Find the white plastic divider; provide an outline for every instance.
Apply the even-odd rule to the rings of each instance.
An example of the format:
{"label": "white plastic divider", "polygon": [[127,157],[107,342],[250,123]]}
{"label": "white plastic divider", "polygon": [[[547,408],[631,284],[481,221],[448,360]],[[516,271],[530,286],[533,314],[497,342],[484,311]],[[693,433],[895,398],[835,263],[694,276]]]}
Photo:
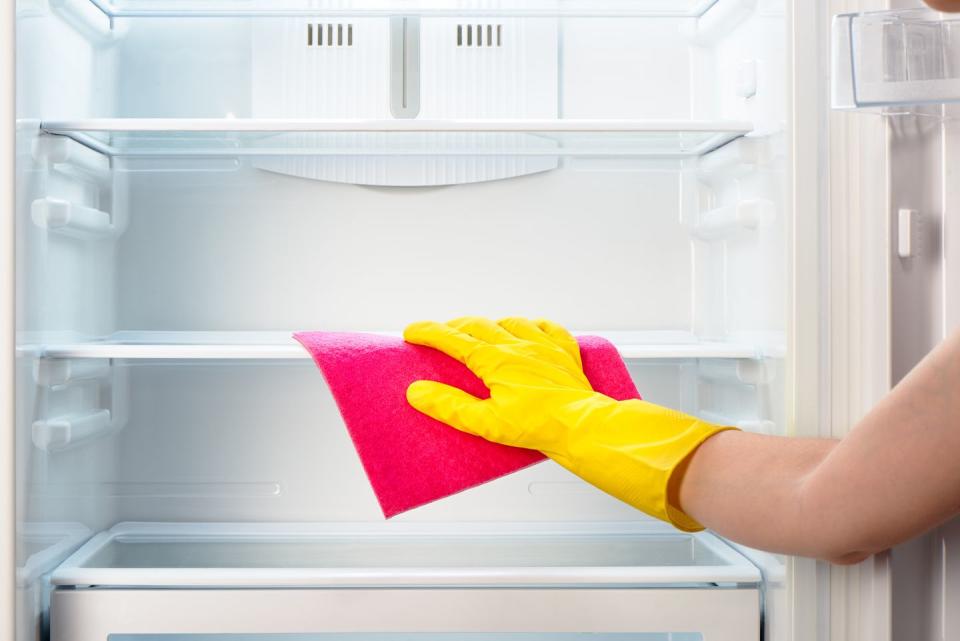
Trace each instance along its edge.
{"label": "white plastic divider", "polygon": [[[20,353],[48,359],[132,359],[155,360],[229,359],[246,360],[305,360],[311,358],[306,350],[291,337],[292,332],[119,332],[99,340],[21,345],[18,349]],[[747,344],[701,341],[691,334],[675,332],[582,331],[575,334],[600,336],[612,341],[624,359],[653,360],[701,359],[756,359],[779,356],[770,350]],[[399,332],[376,332],[380,334],[399,336]]]}

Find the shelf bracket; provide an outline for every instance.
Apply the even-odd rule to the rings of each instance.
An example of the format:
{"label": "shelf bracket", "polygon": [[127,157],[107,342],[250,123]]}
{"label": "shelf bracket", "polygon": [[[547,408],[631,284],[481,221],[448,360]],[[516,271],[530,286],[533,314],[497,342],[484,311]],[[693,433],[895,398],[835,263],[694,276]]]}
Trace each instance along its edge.
{"label": "shelf bracket", "polygon": [[106,237],[113,235],[114,229],[110,214],[101,210],[59,199],[48,197],[33,200],[31,207],[31,216],[34,223],[39,227],[77,238]]}
{"label": "shelf bracket", "polygon": [[111,158],[101,150],[93,148],[66,136],[51,134],[41,134],[36,139],[33,148],[33,157],[37,162],[47,164],[52,167],[57,165],[59,170],[86,177],[100,185],[109,185],[112,180]]}
{"label": "shelf bracket", "polygon": [[40,359],[34,367],[34,378],[38,385],[49,393],[75,385],[95,383],[101,391],[101,396],[106,395],[108,407],[89,408],[36,420],[31,425],[31,440],[38,449],[48,452],[65,450],[117,432],[124,428],[129,416],[129,382],[127,369],[120,367],[109,361],[94,359]]}
{"label": "shelf bracket", "polygon": [[703,213],[693,229],[693,236],[700,240],[708,241],[724,239],[744,231],[754,231],[761,227],[769,224],[776,216],[776,207],[773,202],[763,199],[748,199],[731,206],[720,207]]}

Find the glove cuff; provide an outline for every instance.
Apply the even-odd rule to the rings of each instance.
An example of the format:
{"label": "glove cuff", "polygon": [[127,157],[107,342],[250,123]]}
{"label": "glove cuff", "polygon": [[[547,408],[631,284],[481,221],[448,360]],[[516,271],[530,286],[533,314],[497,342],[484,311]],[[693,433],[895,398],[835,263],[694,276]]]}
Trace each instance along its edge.
{"label": "glove cuff", "polygon": [[684,414],[645,402],[631,401],[596,404],[588,420],[577,421],[578,426],[571,430],[564,456],[550,456],[567,469],[611,495],[654,517],[669,523],[681,531],[696,532],[705,528],[679,507],[679,488],[686,465],[693,454],[702,443],[719,432],[737,429],[733,427],[714,425]]}

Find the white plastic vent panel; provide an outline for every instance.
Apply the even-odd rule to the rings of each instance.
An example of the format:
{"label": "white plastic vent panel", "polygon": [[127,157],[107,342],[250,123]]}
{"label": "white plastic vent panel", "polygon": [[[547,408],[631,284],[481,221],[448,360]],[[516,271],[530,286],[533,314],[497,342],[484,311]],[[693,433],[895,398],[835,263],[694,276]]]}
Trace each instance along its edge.
{"label": "white plastic vent panel", "polygon": [[[417,120],[465,119],[553,119],[557,117],[557,21],[506,19],[466,21],[462,18],[429,18],[418,21],[419,37],[417,74],[419,82]],[[263,20],[254,26],[252,116],[269,118],[387,120],[395,118],[391,110],[391,61],[400,54],[391,46],[390,19],[364,18],[338,22],[302,19]],[[375,152],[391,145],[386,136],[347,137],[332,132],[329,146],[352,146],[350,157],[289,157],[257,159],[258,168],[304,178],[365,185],[410,186],[448,185],[495,180],[556,169],[559,158],[549,153],[558,143],[550,138],[507,132],[494,135],[469,132],[452,132],[432,137],[422,157],[412,153],[394,157]],[[500,156],[496,152],[506,148],[532,152]],[[462,149],[472,149],[471,154],[457,154]]]}

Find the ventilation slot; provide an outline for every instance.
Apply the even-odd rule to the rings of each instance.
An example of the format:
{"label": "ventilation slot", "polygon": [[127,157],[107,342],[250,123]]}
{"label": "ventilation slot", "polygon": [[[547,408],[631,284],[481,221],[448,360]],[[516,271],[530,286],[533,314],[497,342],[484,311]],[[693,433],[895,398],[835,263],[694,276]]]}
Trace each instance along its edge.
{"label": "ventilation slot", "polygon": [[308,23],[306,26],[306,41],[307,47],[352,47],[354,44],[354,25],[341,23]]}
{"label": "ventilation slot", "polygon": [[502,24],[457,24],[456,39],[457,47],[501,47],[503,39],[503,31]]}

